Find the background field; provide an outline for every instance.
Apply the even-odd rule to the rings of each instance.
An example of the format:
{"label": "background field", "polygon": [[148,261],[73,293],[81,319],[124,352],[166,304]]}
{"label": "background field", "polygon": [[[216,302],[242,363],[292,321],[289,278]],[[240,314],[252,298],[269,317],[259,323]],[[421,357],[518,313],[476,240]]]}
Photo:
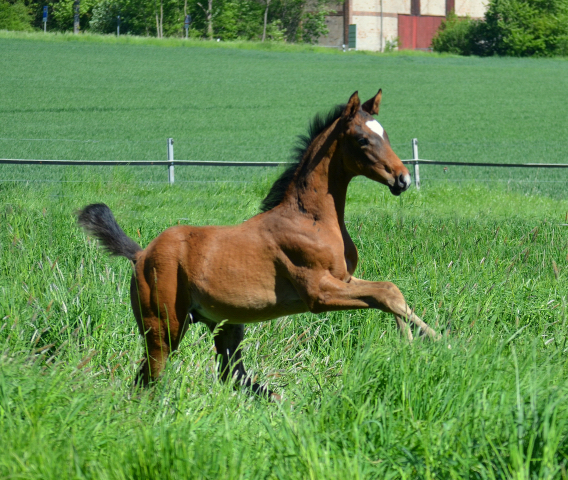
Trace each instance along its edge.
{"label": "background field", "polygon": [[[285,161],[295,136],[302,131],[314,113],[346,101],[355,89],[367,98],[383,87],[384,97],[380,117],[400,158],[411,158],[410,139],[418,137],[420,158],[439,160],[566,163],[568,122],[565,93],[568,89],[568,63],[564,60],[503,59],[405,55],[380,56],[351,53],[316,54],[304,51],[275,52],[229,48],[162,48],[142,44],[130,45],[61,41],[45,42],[3,38],[0,62],[2,74],[0,114],[3,118],[0,146],[3,158],[156,160],[166,158],[165,138],[174,137],[176,159]],[[512,179],[514,189],[519,180],[540,180],[528,187],[551,194],[566,186],[567,174],[563,171],[507,171],[449,168],[445,176],[441,167],[422,167],[424,180],[453,182],[468,177],[499,183]],[[10,166],[3,178],[26,179],[30,167],[19,171]],[[164,173],[138,171],[143,179],[164,180]],[[187,169],[178,173],[179,180],[193,179],[196,173]],[[41,169],[41,177],[61,174],[54,169]]]}
{"label": "background field", "polygon": [[[73,211],[89,202],[109,203],[126,232],[144,246],[166,227],[181,222],[197,224],[237,223],[255,214],[277,172],[270,169],[176,168],[176,186],[163,185],[168,176],[161,168],[0,167],[0,478],[565,478],[568,453],[566,289],[568,259],[566,175],[556,172],[423,168],[425,188],[394,198],[382,187],[360,178],[349,190],[348,226],[361,254],[359,277],[394,281],[425,320],[445,334],[443,342],[401,343],[391,318],[379,312],[360,311],[288,317],[248,328],[244,357],[249,370],[287,399],[277,406],[218,383],[210,335],[200,325],[190,330],[179,353],[172,358],[164,378],[147,394],[133,395],[130,386],[141,351],[127,296],[130,268],[126,260],[107,257],[75,227]],[[430,56],[384,56],[234,49],[187,48],[74,42],[49,42],[0,38],[0,158],[165,159],[165,138],[175,137],[176,159],[284,161],[297,136],[314,114],[346,100],[356,88],[365,98],[384,88],[380,118],[401,158],[410,157],[410,138],[418,137],[422,159],[515,162],[566,162],[568,62],[560,60],[476,59]]]}

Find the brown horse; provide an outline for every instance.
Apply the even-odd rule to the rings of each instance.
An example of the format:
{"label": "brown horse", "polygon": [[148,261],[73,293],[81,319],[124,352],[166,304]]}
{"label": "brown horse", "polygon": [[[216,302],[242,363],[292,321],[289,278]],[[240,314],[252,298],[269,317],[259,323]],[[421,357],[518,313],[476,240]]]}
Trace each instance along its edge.
{"label": "brown horse", "polygon": [[276,181],[261,206],[261,213],[237,226],[175,226],[166,230],[143,249],[125,234],[116,222],[109,208],[103,204],[89,205],[79,212],[78,223],[96,237],[111,254],[125,256],[134,263],[134,272],[131,283],[131,302],[140,333],[145,339],[146,353],[136,381],[146,385],[160,374],[170,353],[178,347],[190,323],[201,321],[213,331],[218,326],[214,340],[217,353],[221,356],[220,373],[223,380],[234,377],[258,393],[272,393],[247,378],[241,359],[239,345],[243,338],[245,324],[308,311],[317,313],[338,310],[373,308],[392,313],[402,334],[412,341],[412,334],[406,319],[411,321],[430,337],[439,338],[438,334],[412,312],[398,288],[393,283],[364,281],[353,276],[358,260],[358,252],[345,227],[344,212],[347,187],[352,178],[362,175],[388,186],[393,195],[398,195],[410,186],[409,172],[391,148],[387,134],[372,116],[378,114],[381,96],[380,92],[362,105],[356,91],[346,104],[335,108],[324,118],[317,115],[311,123],[308,136],[300,137],[296,160]]}

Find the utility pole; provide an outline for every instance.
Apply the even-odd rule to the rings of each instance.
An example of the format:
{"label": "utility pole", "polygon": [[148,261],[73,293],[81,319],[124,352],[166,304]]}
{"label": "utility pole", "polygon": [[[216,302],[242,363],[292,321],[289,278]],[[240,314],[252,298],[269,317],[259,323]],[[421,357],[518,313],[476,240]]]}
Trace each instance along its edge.
{"label": "utility pole", "polygon": [[380,51],[383,52],[384,50],[384,43],[383,24],[384,26],[383,17],[383,0],[380,0]]}

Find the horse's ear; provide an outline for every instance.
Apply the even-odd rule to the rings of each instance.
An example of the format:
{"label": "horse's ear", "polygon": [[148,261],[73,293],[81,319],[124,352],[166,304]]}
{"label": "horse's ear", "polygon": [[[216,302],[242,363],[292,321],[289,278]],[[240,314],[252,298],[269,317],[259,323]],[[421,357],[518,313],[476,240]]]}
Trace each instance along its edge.
{"label": "horse's ear", "polygon": [[349,121],[353,119],[357,113],[361,106],[360,100],[357,91],[355,91],[350,98],[342,113],[343,118]]}
{"label": "horse's ear", "polygon": [[379,112],[379,106],[381,101],[382,95],[382,89],[379,89],[378,93],[373,97],[366,101],[362,106],[362,110],[372,115],[377,115]]}

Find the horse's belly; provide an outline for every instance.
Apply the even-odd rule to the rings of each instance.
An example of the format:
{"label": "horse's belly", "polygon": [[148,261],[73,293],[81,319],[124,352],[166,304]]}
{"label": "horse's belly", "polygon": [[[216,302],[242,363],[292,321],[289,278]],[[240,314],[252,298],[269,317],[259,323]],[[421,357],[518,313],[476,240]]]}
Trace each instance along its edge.
{"label": "horse's belly", "polygon": [[195,310],[202,316],[215,323],[219,323],[226,320],[229,323],[241,324],[244,323],[256,323],[269,320],[276,318],[293,314],[302,313],[307,310],[302,302],[298,302],[294,304],[282,305],[276,305],[262,309],[232,308],[230,310],[223,308],[223,305],[218,306],[204,307],[201,306]]}
{"label": "horse's belly", "polygon": [[241,284],[238,288],[226,288],[222,291],[202,292],[192,295],[193,301],[193,309],[207,319],[216,323],[226,320],[230,323],[255,323],[293,314],[300,313],[307,311],[307,307],[290,283],[282,278],[269,288],[256,285]]}

